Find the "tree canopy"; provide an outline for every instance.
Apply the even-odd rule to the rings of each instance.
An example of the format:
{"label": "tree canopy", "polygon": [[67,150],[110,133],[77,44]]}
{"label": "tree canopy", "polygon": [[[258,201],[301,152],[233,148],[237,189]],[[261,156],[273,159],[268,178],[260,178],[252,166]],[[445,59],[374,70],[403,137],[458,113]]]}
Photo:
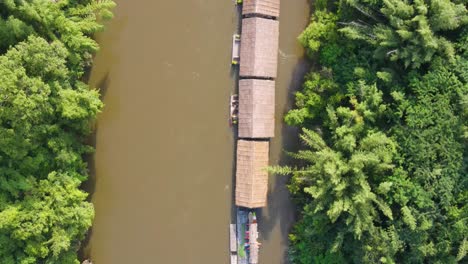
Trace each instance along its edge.
{"label": "tree canopy", "polygon": [[92,122],[103,107],[98,91],[89,87],[81,78],[90,64],[93,53],[97,51],[99,45],[90,37],[103,27],[98,20],[111,17],[110,9],[115,5],[110,1],[58,1],[42,0],[20,1],[7,0],[0,2],[0,263],[22,264],[33,263],[78,263],[77,250],[93,220],[94,212],[92,205],[86,201],[88,195],[79,189],[80,184],[87,179],[88,171],[84,157],[94,149],[85,143],[92,127]]}
{"label": "tree canopy", "polygon": [[316,1],[310,24],[299,38],[310,59],[318,61],[320,66],[307,75],[302,89],[296,93],[296,107],[285,115],[286,123],[302,128],[303,147],[290,155],[297,160],[294,164],[271,168],[272,172],[292,175],[289,189],[301,209],[299,220],[290,234],[290,259],[294,263],[454,263],[466,261],[468,229],[467,148],[468,77],[467,34],[468,15],[465,1],[435,0],[410,1],[390,0],[347,0],[327,1]]}

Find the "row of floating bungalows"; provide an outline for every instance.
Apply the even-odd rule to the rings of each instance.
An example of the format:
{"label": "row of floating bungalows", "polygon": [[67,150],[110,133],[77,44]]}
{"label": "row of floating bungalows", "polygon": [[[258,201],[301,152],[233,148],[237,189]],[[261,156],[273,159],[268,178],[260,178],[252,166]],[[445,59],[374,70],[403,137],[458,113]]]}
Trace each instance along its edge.
{"label": "row of floating bungalows", "polygon": [[268,175],[265,169],[268,165],[269,157],[269,144],[268,139],[274,137],[275,123],[275,80],[277,76],[279,29],[279,20],[278,22],[280,0],[244,0],[240,51],[239,76],[239,100],[237,156],[236,181],[236,206],[251,208],[258,208],[266,206],[266,202],[268,182]]}
{"label": "row of floating bungalows", "polygon": [[[237,207],[252,209],[264,207],[267,203],[268,181],[268,175],[266,168],[269,163],[269,139],[274,137],[275,123],[275,81],[277,74],[279,39],[279,26],[280,0],[244,0],[242,11],[242,31],[240,36],[239,81],[238,132],[236,175],[235,202]],[[254,264],[258,263],[258,242],[252,241],[248,262]]]}

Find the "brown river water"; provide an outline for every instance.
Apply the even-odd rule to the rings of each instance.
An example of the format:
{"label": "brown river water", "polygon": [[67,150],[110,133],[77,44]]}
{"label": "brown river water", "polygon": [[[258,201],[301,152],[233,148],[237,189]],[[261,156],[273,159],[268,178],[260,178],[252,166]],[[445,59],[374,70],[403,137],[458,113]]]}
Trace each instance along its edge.
{"label": "brown river water", "polygon": [[[84,256],[91,258],[95,264],[228,264],[228,226],[232,217],[234,134],[228,125],[229,97],[236,85],[230,65],[231,39],[238,25],[238,15],[232,0],[188,0],[184,1],[142,0],[118,0],[114,19],[108,23],[106,31],[97,36],[101,48],[90,76],[90,84],[101,89],[106,107],[98,120],[95,138],[96,152],[90,163],[92,177],[86,187],[90,193],[96,212],[95,222],[83,251]],[[271,165],[283,162],[282,149],[296,145],[288,140],[295,131],[282,125],[282,117],[290,103],[293,90],[299,86],[305,66],[302,60],[303,52],[295,39],[307,24],[309,13],[308,0],[283,0],[281,10],[279,76],[277,81],[276,122],[276,137],[272,140],[270,159]],[[294,211],[285,186],[285,179],[272,175],[267,208],[263,209],[259,218],[262,244],[260,262],[265,264],[286,263],[287,235],[294,218]]]}

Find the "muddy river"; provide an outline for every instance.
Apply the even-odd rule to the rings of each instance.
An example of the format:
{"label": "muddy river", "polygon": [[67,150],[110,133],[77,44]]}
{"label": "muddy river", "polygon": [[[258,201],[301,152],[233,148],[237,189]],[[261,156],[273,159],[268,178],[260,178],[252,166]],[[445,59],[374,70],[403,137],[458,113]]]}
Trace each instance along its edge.
{"label": "muddy river", "polygon": [[[91,74],[90,83],[102,91],[105,108],[99,117],[95,136],[96,152],[90,164],[92,176],[87,186],[96,210],[95,223],[83,252],[97,264],[221,264],[228,263],[228,225],[231,221],[233,182],[234,136],[228,125],[229,96],[233,91],[235,82],[230,63],[231,39],[238,26],[238,16],[232,0],[188,0],[184,1],[140,0],[118,0],[114,19],[108,23],[106,31],[97,37],[101,47]],[[307,23],[309,12],[308,0],[283,0],[281,10],[279,76],[277,82],[276,115],[277,119],[276,136],[272,141],[271,164],[283,162],[282,148],[293,146],[284,136],[295,131],[283,126],[281,121],[285,110],[289,107],[292,91],[299,86],[304,67],[301,61],[303,52],[295,39]],[[262,247],[259,261],[263,264],[285,263],[285,253],[287,249],[287,234],[294,217],[283,178],[271,176],[268,208],[263,209],[260,218]]]}

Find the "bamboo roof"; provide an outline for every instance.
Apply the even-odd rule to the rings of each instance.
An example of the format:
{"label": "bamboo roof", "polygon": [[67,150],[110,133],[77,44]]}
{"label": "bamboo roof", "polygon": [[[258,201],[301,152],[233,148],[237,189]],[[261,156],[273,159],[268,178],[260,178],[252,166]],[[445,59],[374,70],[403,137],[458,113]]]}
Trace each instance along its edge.
{"label": "bamboo roof", "polygon": [[236,194],[236,205],[239,206],[249,208],[257,208],[266,206],[268,183],[268,174],[265,168],[268,166],[269,156],[269,142],[265,141],[254,141],[238,140],[237,149],[236,187],[235,196]]}
{"label": "bamboo roof", "polygon": [[256,17],[242,19],[241,49],[240,62],[240,76],[249,78],[253,77],[268,78],[276,78],[277,74],[278,54],[279,22],[276,20],[267,19]]}
{"label": "bamboo roof", "polygon": [[277,18],[280,14],[280,0],[243,0],[243,15],[258,14]]}
{"label": "bamboo roof", "polygon": [[275,81],[254,79],[243,79],[239,81],[239,115],[238,127],[239,137],[244,138],[269,138],[274,137],[275,119]]}

